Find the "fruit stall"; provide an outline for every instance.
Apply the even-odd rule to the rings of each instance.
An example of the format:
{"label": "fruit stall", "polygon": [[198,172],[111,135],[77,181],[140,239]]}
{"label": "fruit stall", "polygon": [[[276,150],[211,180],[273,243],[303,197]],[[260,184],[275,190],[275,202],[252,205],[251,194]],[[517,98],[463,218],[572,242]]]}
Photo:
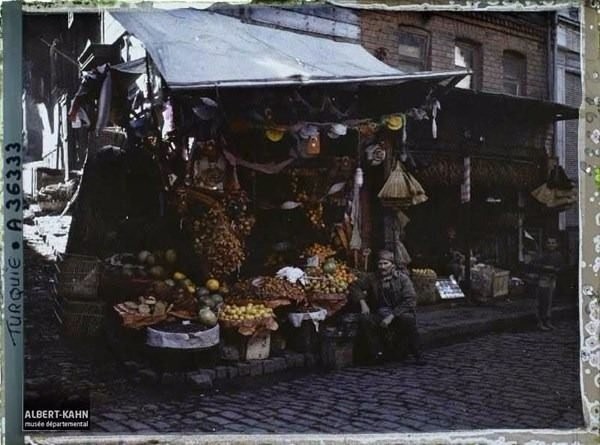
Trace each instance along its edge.
{"label": "fruit stall", "polygon": [[[176,127],[159,138],[157,131],[126,142],[151,155],[160,181],[156,198],[162,202],[160,215],[146,216],[146,224],[161,227],[153,236],[133,231],[124,236],[117,234],[112,254],[103,256],[97,269],[98,300],[104,302],[113,324],[105,323],[105,329],[118,329],[119,335],[111,334],[117,345],[133,338],[153,363],[174,363],[173,353],[189,356],[186,367],[210,365],[221,361],[263,359],[288,347],[300,352],[316,352],[324,344],[329,344],[328,360],[351,362],[347,341],[340,340],[338,333],[345,329],[355,335],[355,329],[345,327],[356,311],[348,297],[351,285],[361,275],[374,268],[372,251],[381,248],[370,225],[377,202],[391,213],[428,200],[423,189],[398,160],[408,116],[400,113],[371,119],[335,122],[303,122],[294,126],[261,122],[241,131],[230,122],[220,122],[220,131],[209,139],[190,138],[193,150],[181,146]],[[422,305],[436,302],[435,273],[428,269],[415,269],[411,272]],[[209,98],[201,97],[192,102],[203,109],[198,125],[212,125],[222,105]],[[174,97],[161,105],[164,114],[178,103]],[[297,155],[285,160],[280,153],[291,146]],[[382,184],[376,179],[388,170],[387,180]]]}
{"label": "fruit stall", "polygon": [[[444,90],[440,83],[461,79],[467,72],[405,74],[386,66],[358,46],[320,39],[312,48],[320,54],[298,54],[326,65],[342,51],[351,51],[362,66],[354,76],[347,72],[351,65],[331,63],[326,78],[303,86],[304,73],[282,77],[280,72],[254,73],[233,70],[243,77],[230,84],[205,79],[188,57],[175,61],[184,83],[171,77],[171,67],[153,59],[151,49],[140,61],[97,69],[94,76],[85,77],[70,116],[83,106],[96,127],[98,145],[91,147],[73,218],[71,251],[100,258],[97,299],[104,302],[111,322],[104,330],[118,330],[117,343],[128,337],[146,345],[150,354],[178,351],[214,352],[210,360],[266,359],[272,351],[288,348],[314,349],[322,337],[338,340],[335,333],[345,329],[352,336],[352,312],[357,312],[348,297],[353,281],[374,268],[375,250],[396,247],[381,234],[389,232],[386,217],[428,200],[424,189],[407,168],[407,140],[425,134],[437,138],[436,116],[441,105],[435,96]],[[114,106],[108,115],[98,115],[98,85],[111,85]],[[433,301],[430,273],[413,270],[426,301]],[[147,25],[146,16],[117,16],[129,33]],[[115,192],[107,196],[104,180],[118,169],[128,173],[110,184]],[[244,45],[260,45],[259,39],[239,39],[240,54],[253,54]],[[311,39],[315,38],[270,28],[283,41],[288,38]],[[199,11],[185,10],[191,22],[203,19]],[[100,197],[111,200],[87,209]],[[215,74],[228,80],[232,69]],[[243,23],[238,24],[250,34],[256,30]],[[249,58],[246,66],[257,68]],[[118,95],[128,90],[127,98]]]}

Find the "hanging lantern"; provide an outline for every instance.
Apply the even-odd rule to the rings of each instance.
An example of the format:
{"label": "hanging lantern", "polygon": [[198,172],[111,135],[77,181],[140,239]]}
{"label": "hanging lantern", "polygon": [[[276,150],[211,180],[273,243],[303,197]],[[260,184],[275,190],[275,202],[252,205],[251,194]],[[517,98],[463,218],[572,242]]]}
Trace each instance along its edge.
{"label": "hanging lantern", "polygon": [[311,156],[320,154],[320,135],[319,131],[317,127],[310,125],[306,125],[299,131],[299,135],[303,142],[304,146],[304,150],[306,154]]}
{"label": "hanging lantern", "polygon": [[306,152],[310,155],[316,155],[320,154],[320,136],[318,135],[316,136],[312,136],[308,139]]}

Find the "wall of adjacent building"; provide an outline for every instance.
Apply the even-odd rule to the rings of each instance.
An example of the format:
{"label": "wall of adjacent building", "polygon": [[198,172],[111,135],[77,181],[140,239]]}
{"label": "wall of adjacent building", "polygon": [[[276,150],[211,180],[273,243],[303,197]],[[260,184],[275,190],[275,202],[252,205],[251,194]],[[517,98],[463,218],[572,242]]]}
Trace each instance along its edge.
{"label": "wall of adjacent building", "polygon": [[[556,33],[557,61],[555,68],[555,101],[579,108],[582,98],[580,51],[580,24],[577,9],[573,8],[558,12]],[[578,120],[557,123],[555,150],[560,163],[564,168],[567,175],[577,184],[577,179],[579,172],[578,143]],[[560,214],[559,225],[562,230],[566,230],[568,239],[570,259],[571,264],[577,264],[579,239],[579,207],[575,206],[567,211]]]}
{"label": "wall of adjacent building", "polygon": [[454,47],[456,40],[465,39],[481,45],[482,91],[503,93],[503,51],[507,50],[516,51],[524,55],[527,61],[526,96],[542,99],[548,99],[547,46],[547,27],[544,16],[537,16],[538,23],[524,21],[501,14],[487,13],[450,13],[408,12],[381,12],[361,11],[362,44],[375,55],[384,47],[386,55],[384,61],[393,66],[398,66],[399,62],[397,33],[401,27],[410,26],[429,33],[430,41],[428,68],[432,70],[447,70],[455,68]]}

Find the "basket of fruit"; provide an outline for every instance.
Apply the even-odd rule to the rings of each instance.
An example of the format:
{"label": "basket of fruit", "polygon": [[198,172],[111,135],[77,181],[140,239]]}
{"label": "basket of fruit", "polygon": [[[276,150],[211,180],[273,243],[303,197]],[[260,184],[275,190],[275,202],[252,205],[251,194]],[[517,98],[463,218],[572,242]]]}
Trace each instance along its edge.
{"label": "basket of fruit", "polygon": [[335,255],[336,251],[330,246],[316,243],[308,247],[304,252],[304,257],[307,258],[315,257],[315,256],[319,258],[319,265],[321,265],[329,258]]}
{"label": "basket of fruit", "polygon": [[327,294],[333,294],[346,293],[349,287],[357,278],[355,274],[351,272],[347,265],[337,262],[333,259],[327,259],[320,268],[308,268],[307,273],[308,288],[314,294],[324,293]]}
{"label": "basket of fruit", "polygon": [[106,298],[116,300],[123,300],[147,293],[155,282],[169,278],[174,271],[177,275],[176,269],[177,255],[175,249],[167,249],[166,251],[158,250],[153,253],[145,249],[136,254],[128,253],[119,253],[104,259],[104,270],[100,286],[100,292]]}
{"label": "basket of fruit", "polygon": [[436,289],[437,274],[431,269],[411,269],[411,277],[417,296],[417,304],[423,305],[426,304],[432,304],[437,302],[438,296]]}
{"label": "basket of fruit", "polygon": [[273,331],[278,329],[278,325],[274,318],[274,314],[273,309],[269,308],[263,304],[258,304],[248,303],[247,305],[227,304],[223,306],[219,315],[219,322],[225,328],[231,328],[235,329],[241,334],[247,336],[252,335],[261,330],[269,330]]}
{"label": "basket of fruit", "polygon": [[282,306],[290,305],[293,302],[300,303],[306,300],[306,295],[304,289],[299,285],[288,282],[286,279],[275,277],[259,277],[251,280],[244,280],[237,283],[232,290],[228,301],[241,306],[249,304],[262,304],[267,307],[273,309]]}
{"label": "basket of fruit", "polygon": [[128,328],[137,329],[157,324],[170,318],[168,314],[174,306],[158,299],[153,296],[146,297],[142,296],[136,301],[127,301],[122,303],[116,304],[113,308],[121,318],[123,326]]}
{"label": "basket of fruit", "polygon": [[261,301],[277,300],[282,299],[292,301],[298,303],[304,301],[306,297],[304,289],[300,285],[292,283],[283,278],[275,277],[259,277],[251,281],[255,289],[255,293]]}
{"label": "basket of fruit", "polygon": [[307,270],[307,287],[309,290],[309,300],[313,305],[325,308],[330,316],[340,310],[347,302],[347,295],[349,287],[357,278],[355,274],[345,264],[336,262],[332,257],[324,262],[320,268],[311,268]]}

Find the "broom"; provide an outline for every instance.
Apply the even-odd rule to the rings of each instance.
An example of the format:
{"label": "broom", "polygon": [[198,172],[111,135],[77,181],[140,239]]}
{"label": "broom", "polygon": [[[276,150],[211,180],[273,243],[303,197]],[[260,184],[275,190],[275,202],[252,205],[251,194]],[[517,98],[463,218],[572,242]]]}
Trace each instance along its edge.
{"label": "broom", "polygon": [[406,206],[415,205],[424,202],[428,199],[423,188],[417,180],[409,173],[404,170],[399,160],[377,196],[382,200],[382,205],[397,206]]}

